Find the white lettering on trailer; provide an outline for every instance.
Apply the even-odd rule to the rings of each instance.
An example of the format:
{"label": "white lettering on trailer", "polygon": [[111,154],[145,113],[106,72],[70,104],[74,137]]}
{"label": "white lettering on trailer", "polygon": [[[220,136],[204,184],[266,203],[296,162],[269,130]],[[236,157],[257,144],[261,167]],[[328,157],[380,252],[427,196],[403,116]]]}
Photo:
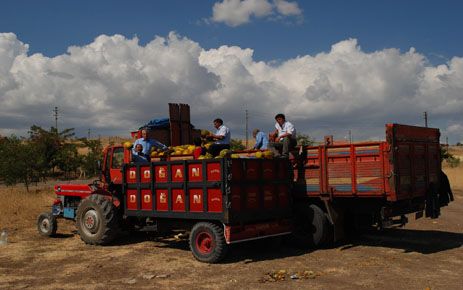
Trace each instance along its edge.
{"label": "white lettering on trailer", "polygon": [[182,178],[183,177],[181,169],[177,169],[175,175],[175,177],[179,177]]}
{"label": "white lettering on trailer", "polygon": [[164,178],[166,177],[166,173],[164,168],[162,167],[160,167],[158,171],[158,174],[159,178]]}
{"label": "white lettering on trailer", "polygon": [[144,178],[150,178],[150,170],[144,170]]}
{"label": "white lettering on trailer", "polygon": [[130,170],[129,173],[129,178],[131,179],[135,179],[136,177],[136,172],[134,170]]}
{"label": "white lettering on trailer", "polygon": [[129,199],[130,203],[135,203],[136,201],[136,195],[135,194],[131,194],[130,196],[129,194]]}
{"label": "white lettering on trailer", "polygon": [[167,203],[167,197],[165,192],[161,192],[160,195],[159,199],[160,203]]}
{"label": "white lettering on trailer", "polygon": [[183,205],[183,199],[181,194],[177,195],[177,197],[175,203],[182,203]]}
{"label": "white lettering on trailer", "polygon": [[148,195],[144,195],[144,202],[146,203],[150,203],[151,201],[151,197],[148,193]]}
{"label": "white lettering on trailer", "polygon": [[201,176],[200,175],[200,169],[195,167],[193,167],[192,170],[192,176],[197,177]]}
{"label": "white lettering on trailer", "polygon": [[201,195],[199,194],[194,194],[193,197],[193,203],[198,204],[202,203],[201,202]]}

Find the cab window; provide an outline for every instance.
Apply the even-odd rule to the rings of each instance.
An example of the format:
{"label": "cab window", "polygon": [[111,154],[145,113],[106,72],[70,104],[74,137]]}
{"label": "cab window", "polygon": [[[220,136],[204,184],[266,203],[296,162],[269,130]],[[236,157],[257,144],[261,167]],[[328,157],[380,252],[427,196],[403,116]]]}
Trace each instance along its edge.
{"label": "cab window", "polygon": [[116,169],[120,169],[122,166],[124,159],[124,149],[122,148],[115,148],[113,151],[112,163],[111,168]]}

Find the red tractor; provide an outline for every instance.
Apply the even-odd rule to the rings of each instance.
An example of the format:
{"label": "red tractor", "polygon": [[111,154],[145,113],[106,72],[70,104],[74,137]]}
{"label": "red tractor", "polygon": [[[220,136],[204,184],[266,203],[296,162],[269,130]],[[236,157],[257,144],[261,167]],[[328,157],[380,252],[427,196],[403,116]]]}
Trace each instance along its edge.
{"label": "red tractor", "polygon": [[61,184],[55,186],[56,199],[52,207],[52,212],[40,215],[38,221],[38,230],[42,235],[51,236],[57,232],[57,218],[75,220],[78,232],[82,240],[87,244],[98,245],[108,244],[116,238],[121,230],[139,230],[182,229],[190,232],[189,241],[192,254],[200,261],[213,263],[223,259],[229,244],[255,239],[285,235],[291,233],[291,167],[288,160],[240,159],[223,158],[219,159],[159,161],[142,163],[131,163],[131,150],[118,146],[111,146],[104,149],[104,161],[102,165],[102,180],[86,185]]}

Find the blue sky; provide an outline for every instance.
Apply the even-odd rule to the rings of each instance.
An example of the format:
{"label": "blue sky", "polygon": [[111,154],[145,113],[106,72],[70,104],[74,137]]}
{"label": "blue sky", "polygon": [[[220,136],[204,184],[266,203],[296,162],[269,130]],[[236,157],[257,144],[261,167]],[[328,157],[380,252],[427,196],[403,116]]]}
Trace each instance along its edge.
{"label": "blue sky", "polygon": [[232,130],[234,138],[245,136],[243,118],[245,108],[250,112],[250,129],[273,130],[273,115],[282,111],[295,123],[299,132],[310,134],[320,141],[326,134],[345,139],[349,130],[359,140],[384,138],[384,124],[393,122],[415,125],[423,125],[423,112],[427,110],[430,125],[441,129],[442,136],[453,143],[463,141],[463,19],[463,1],[397,1],[306,1],[284,0],[132,1],[0,1],[0,134],[24,134],[33,123],[47,127],[53,125],[52,108],[59,106],[62,117],[62,127],[75,127],[78,133],[84,136],[90,127],[95,134],[123,135],[153,118],[166,116],[167,102],[184,102],[192,105],[192,119],[196,127],[210,129],[213,118],[222,117]]}
{"label": "blue sky", "polygon": [[256,19],[250,23],[236,27],[230,27],[221,23],[206,24],[201,20],[211,18],[214,0],[190,1],[183,0],[159,1],[122,1],[118,0],[106,1],[31,1],[17,0],[1,2],[0,30],[4,32],[14,32],[22,41],[30,44],[30,53],[39,52],[49,56],[65,53],[69,45],[82,45],[90,42],[100,34],[120,34],[130,37],[137,35],[144,44],[156,35],[165,35],[173,31],[197,41],[205,48],[217,47],[221,45],[235,45],[245,48],[254,48],[256,60],[276,60],[285,59],[299,55],[312,54],[327,50],[333,43],[349,38],[359,38],[363,50],[372,51],[393,47],[405,50],[414,47],[429,58],[431,62],[444,62],[454,55],[462,55],[463,47],[463,18],[461,14],[463,10],[463,1],[398,0],[384,1],[355,0],[351,1],[298,1],[299,6],[303,11],[303,22],[298,24],[291,20],[277,21],[266,19]]}

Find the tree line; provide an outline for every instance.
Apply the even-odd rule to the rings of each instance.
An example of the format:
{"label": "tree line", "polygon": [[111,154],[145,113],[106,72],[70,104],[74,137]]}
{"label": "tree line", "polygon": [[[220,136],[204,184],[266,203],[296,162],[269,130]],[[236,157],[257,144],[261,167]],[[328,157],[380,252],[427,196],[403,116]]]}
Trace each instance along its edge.
{"label": "tree line", "polygon": [[[67,179],[79,176],[93,177],[98,174],[98,168],[97,161],[102,159],[102,145],[100,140],[96,140],[84,138],[75,138],[75,133],[73,127],[59,131],[53,127],[47,130],[39,126],[33,125],[28,132],[28,137],[18,137],[14,135],[0,139],[0,181],[6,185],[13,185],[19,183],[23,183],[28,190],[31,183],[35,183],[45,181],[49,178],[63,178]],[[87,148],[87,154],[79,154],[79,148]]]}

